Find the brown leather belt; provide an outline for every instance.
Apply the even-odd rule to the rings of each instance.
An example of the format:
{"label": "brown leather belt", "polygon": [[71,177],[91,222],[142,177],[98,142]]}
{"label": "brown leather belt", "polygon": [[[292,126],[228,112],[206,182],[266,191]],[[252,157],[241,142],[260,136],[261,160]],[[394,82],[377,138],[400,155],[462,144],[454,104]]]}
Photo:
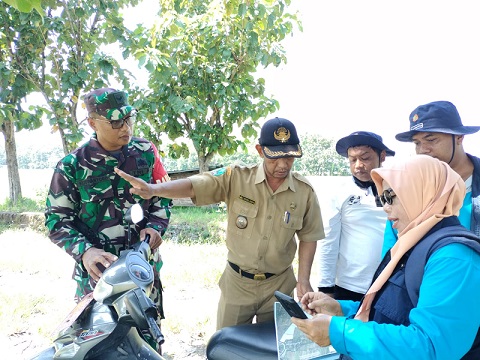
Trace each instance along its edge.
{"label": "brown leather belt", "polygon": [[250,279],[257,280],[265,280],[275,275],[276,274],[270,273],[264,273],[254,274],[246,272],[242,270],[241,270],[239,266],[229,261],[227,261],[228,263],[234,271],[240,274],[241,276],[246,277]]}

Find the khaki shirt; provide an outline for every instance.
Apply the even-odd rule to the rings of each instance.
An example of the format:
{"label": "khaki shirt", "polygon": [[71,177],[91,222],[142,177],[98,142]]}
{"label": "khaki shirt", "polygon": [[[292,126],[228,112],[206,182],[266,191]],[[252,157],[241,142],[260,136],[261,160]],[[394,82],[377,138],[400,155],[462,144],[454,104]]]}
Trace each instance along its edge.
{"label": "khaki shirt", "polygon": [[286,270],[292,263],[296,253],[297,246],[295,238],[295,233],[299,240],[309,242],[317,241],[325,237],[320,208],[318,200],[313,188],[306,178],[296,173],[291,173],[274,194],[266,181],[263,164],[250,167],[244,167],[234,166],[226,168],[224,172],[216,176],[210,173],[204,173],[190,177],[196,197],[191,200],[197,205],[205,205],[223,201],[227,204],[228,218],[226,241],[228,252],[228,260],[238,265],[241,269],[253,273],[262,273],[266,272],[279,274]]}

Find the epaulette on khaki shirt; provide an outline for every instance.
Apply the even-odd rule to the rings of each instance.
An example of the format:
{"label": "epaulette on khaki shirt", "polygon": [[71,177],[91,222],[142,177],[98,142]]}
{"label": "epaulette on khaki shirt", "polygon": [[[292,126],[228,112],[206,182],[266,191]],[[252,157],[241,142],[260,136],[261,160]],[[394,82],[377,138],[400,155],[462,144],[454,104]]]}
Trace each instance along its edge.
{"label": "epaulette on khaki shirt", "polygon": [[246,271],[254,273],[258,272],[281,273],[291,265],[295,256],[297,246],[295,238],[295,233],[299,240],[308,242],[317,241],[325,237],[320,208],[316,194],[313,188],[306,178],[296,173],[291,173],[282,185],[273,193],[267,182],[262,164],[249,167],[231,166],[215,173],[205,173],[190,177],[196,197],[192,199],[196,205],[204,205],[221,202],[225,202],[227,206],[228,218],[226,241],[228,250],[228,260],[236,264]]}

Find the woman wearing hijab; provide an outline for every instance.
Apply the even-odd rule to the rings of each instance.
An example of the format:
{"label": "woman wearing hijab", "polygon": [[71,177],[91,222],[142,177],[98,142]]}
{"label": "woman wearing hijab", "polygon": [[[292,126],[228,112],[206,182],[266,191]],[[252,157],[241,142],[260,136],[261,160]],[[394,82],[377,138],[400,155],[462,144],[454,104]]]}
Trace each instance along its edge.
{"label": "woman wearing hijab", "polygon": [[313,341],[322,346],[332,345],[343,359],[480,359],[480,338],[479,334],[480,316],[480,239],[460,225],[457,216],[465,195],[465,185],[461,177],[444,162],[425,155],[418,155],[386,168],[372,169],[372,178],[376,185],[385,211],[399,233],[399,239],[382,261],[362,302],[337,301],[320,292],[305,294],[301,301],[304,308],[314,316],[306,320],[292,318],[293,323]]}

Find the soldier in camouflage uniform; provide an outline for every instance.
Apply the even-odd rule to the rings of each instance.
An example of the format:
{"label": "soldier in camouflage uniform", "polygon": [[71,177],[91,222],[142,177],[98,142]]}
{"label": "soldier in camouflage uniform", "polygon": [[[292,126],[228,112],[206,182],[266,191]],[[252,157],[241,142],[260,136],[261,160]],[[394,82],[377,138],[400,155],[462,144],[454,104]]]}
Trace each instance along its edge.
{"label": "soldier in camouflage uniform", "polygon": [[[142,240],[149,234],[153,256],[152,263],[155,275],[154,288],[151,297],[157,305],[162,319],[163,317],[161,285],[159,272],[162,262],[158,249],[169,222],[171,203],[170,199],[155,197],[147,201],[140,197],[129,193],[130,185],[113,172],[114,167],[119,167],[128,173],[141,178],[147,182],[163,182],[168,180],[168,175],[158,157],[158,151],[150,141],[132,136],[136,110],[128,104],[126,93],[109,88],[101,88],[84,95],[84,99],[88,114],[88,123],[94,131],[93,138],[58,162],[53,175],[46,203],[46,223],[51,241],[66,251],[76,262],[73,277],[77,284],[75,298],[77,302],[87,294],[92,292],[104,268],[109,267],[117,258],[121,249],[126,247],[127,225],[123,217],[127,209],[137,202],[143,207],[145,218],[131,230],[132,243]],[[109,206],[102,212],[105,202]]]}

